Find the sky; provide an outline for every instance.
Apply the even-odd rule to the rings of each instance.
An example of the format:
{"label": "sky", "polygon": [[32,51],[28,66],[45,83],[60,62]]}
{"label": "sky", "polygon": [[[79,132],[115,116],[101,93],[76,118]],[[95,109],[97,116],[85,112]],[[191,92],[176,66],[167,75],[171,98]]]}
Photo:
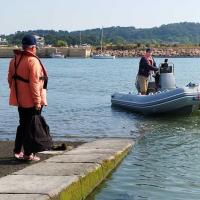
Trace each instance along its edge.
{"label": "sky", "polygon": [[200,22],[200,0],[125,0],[0,0],[0,34],[9,34],[14,33],[17,31],[21,31],[41,29],[46,30],[46,29],[75,31],[76,30],[82,30],[94,28],[116,26],[133,26],[137,28],[149,28],[166,24],[178,22]]}

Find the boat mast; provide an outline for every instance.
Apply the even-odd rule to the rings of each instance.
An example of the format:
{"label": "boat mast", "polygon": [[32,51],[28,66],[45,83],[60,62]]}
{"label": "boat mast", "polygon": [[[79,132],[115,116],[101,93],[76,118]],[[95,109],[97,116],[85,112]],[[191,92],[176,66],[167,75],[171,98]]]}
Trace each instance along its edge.
{"label": "boat mast", "polygon": [[100,41],[101,47],[101,54],[103,50],[103,26],[102,26],[101,39],[101,43]]}
{"label": "boat mast", "polygon": [[82,45],[81,32],[80,30],[80,47]]}

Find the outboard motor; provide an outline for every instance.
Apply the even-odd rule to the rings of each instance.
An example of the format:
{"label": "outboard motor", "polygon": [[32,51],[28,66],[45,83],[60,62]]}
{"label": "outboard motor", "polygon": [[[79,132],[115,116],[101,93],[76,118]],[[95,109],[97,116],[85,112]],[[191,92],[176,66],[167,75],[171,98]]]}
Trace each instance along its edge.
{"label": "outboard motor", "polygon": [[166,89],[170,90],[171,89],[175,89],[176,87],[174,72],[174,64],[172,63],[168,63],[168,59],[165,59],[164,63],[161,63],[159,67],[159,75],[160,73],[159,82],[160,90],[164,90]]}

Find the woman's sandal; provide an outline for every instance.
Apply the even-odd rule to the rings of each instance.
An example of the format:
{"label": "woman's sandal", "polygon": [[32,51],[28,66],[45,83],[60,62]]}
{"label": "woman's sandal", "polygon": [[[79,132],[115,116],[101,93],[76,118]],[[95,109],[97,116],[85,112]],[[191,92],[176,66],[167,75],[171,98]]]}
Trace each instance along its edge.
{"label": "woman's sandal", "polygon": [[40,157],[39,157],[34,154],[32,154],[28,156],[26,155],[24,155],[24,160],[27,161],[37,161],[35,162],[40,161]]}

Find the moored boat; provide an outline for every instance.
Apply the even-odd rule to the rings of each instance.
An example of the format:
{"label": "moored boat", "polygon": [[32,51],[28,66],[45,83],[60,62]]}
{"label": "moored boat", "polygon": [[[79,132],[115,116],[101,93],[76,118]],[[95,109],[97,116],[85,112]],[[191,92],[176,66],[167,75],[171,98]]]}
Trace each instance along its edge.
{"label": "moored boat", "polygon": [[62,55],[62,52],[59,52],[56,48],[56,52],[54,52],[49,56],[52,58],[64,58],[65,57],[63,53]]}
{"label": "moored boat", "polygon": [[104,54],[103,53],[99,54],[93,55],[93,59],[115,59],[115,56],[108,54]]}
{"label": "moored boat", "polygon": [[91,57],[94,59],[115,59],[115,56],[113,55],[111,55],[107,53],[103,53],[103,26],[102,28],[101,37],[100,46],[101,44],[101,49],[99,54],[96,54]]}

